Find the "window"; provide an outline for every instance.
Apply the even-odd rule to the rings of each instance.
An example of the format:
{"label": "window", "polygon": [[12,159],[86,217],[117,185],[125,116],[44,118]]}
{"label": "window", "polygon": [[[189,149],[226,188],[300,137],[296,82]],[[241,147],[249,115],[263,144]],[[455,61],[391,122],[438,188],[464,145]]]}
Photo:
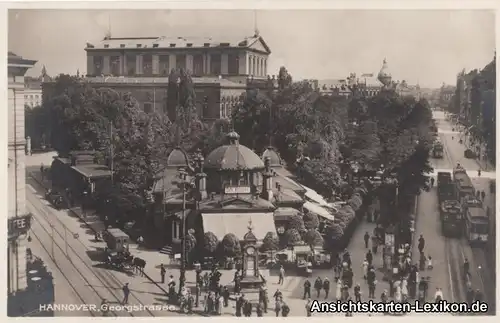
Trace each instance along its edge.
{"label": "window", "polygon": [[101,75],[103,70],[103,57],[101,56],[95,56],[93,57],[94,73],[96,75]]}
{"label": "window", "polygon": [[174,43],[170,43],[170,47],[176,47],[176,44]]}
{"label": "window", "polygon": [[110,59],[110,65],[111,74],[115,76],[121,75],[120,74],[120,57],[118,56],[111,56]]}
{"label": "window", "polygon": [[176,56],[176,68],[180,70],[181,69],[186,69],[186,55],[182,54]]}
{"label": "window", "polygon": [[238,75],[239,73],[239,58],[238,54],[232,54],[228,55],[228,74],[231,75]]}
{"label": "window", "polygon": [[104,48],[109,48],[109,44],[104,44]]}
{"label": "window", "polygon": [[169,75],[169,55],[160,55],[159,58],[159,73],[164,76]]}
{"label": "window", "polygon": [[24,98],[27,99],[29,97],[26,95],[24,95]]}
{"label": "window", "polygon": [[203,63],[203,55],[199,54],[193,56],[193,75],[196,76],[200,76],[204,74],[203,71],[204,64]]}
{"label": "window", "polygon": [[144,54],[146,55],[143,55],[143,74],[148,76],[152,75],[152,55],[148,54]]}
{"label": "window", "polygon": [[33,99],[33,95],[31,95],[29,97],[31,101]]}
{"label": "window", "polygon": [[125,48],[125,44],[120,44],[120,48]]}
{"label": "window", "polygon": [[158,48],[159,46],[159,44],[153,44],[153,48]]}
{"label": "window", "polygon": [[153,112],[153,104],[151,103],[144,103],[144,107],[143,108],[144,112],[149,114],[149,113]]}
{"label": "window", "polygon": [[204,47],[210,47],[210,43],[204,43]]}
{"label": "window", "polygon": [[137,46],[136,44],[137,48],[141,48],[142,46],[142,44],[137,44]]}
{"label": "window", "polygon": [[194,45],[191,43],[187,43],[186,45],[187,47],[191,47]]}
{"label": "window", "polygon": [[127,74],[130,76],[135,75],[136,71],[136,55],[134,54],[129,54],[126,56]]}
{"label": "window", "polygon": [[215,75],[220,75],[221,73],[221,55],[219,54],[211,54],[210,61],[210,74]]}

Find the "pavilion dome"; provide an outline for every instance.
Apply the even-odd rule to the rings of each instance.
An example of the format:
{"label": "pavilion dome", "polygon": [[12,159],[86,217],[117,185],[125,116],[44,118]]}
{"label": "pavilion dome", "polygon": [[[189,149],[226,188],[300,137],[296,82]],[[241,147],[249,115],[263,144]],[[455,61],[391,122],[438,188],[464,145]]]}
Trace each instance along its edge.
{"label": "pavilion dome", "polygon": [[232,131],[227,136],[229,144],[217,148],[210,153],[205,160],[204,165],[205,169],[211,169],[219,171],[222,170],[259,170],[264,169],[264,163],[257,154],[247,147],[239,144],[239,139],[240,137],[236,132]]}
{"label": "pavilion dome", "polygon": [[392,76],[388,68],[388,65],[386,59],[384,59],[382,67],[378,75],[378,80],[383,84],[386,86],[390,85],[392,78]]}
{"label": "pavilion dome", "polygon": [[167,167],[188,167],[189,163],[188,155],[180,148],[174,148],[170,153],[168,157],[167,158]]}
{"label": "pavilion dome", "polygon": [[266,158],[267,157],[269,157],[270,161],[270,166],[282,166],[282,161],[279,155],[275,149],[274,147],[269,147],[263,152],[262,157],[263,162]]}

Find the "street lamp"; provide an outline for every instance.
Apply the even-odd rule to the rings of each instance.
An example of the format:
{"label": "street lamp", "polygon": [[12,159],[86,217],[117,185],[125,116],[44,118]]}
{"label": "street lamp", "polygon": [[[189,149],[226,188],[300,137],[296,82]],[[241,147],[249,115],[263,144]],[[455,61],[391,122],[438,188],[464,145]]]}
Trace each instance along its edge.
{"label": "street lamp", "polygon": [[185,284],[186,278],[185,276],[186,272],[186,195],[188,187],[191,183],[187,178],[188,173],[184,169],[180,169],[179,174],[180,180],[179,184],[181,185],[182,191],[182,234],[182,238],[181,249],[182,247],[181,256],[181,262],[179,284],[179,295],[181,291]]}

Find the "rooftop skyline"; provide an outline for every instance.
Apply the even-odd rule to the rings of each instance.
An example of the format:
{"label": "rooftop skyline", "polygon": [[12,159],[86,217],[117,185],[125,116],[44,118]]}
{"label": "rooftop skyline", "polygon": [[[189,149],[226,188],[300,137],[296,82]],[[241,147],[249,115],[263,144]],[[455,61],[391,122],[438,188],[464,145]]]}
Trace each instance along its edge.
{"label": "rooftop skyline", "polygon": [[78,68],[82,74],[86,72],[86,54],[84,50],[86,42],[97,43],[104,38],[110,26],[112,37],[150,37],[154,36],[213,37],[218,39],[253,36],[255,25],[271,50],[268,72],[277,74],[280,66],[285,66],[295,79],[326,79],[345,78],[352,72],[378,74],[385,57],[394,80],[405,80],[410,84],[418,83],[423,87],[439,87],[443,82],[454,85],[458,71],[484,68],[493,58],[495,49],[495,23],[493,11],[479,10],[278,10],[19,10],[9,10],[9,31],[8,48],[14,53],[39,62],[27,75],[38,76],[44,64],[50,76],[65,73],[75,74]]}

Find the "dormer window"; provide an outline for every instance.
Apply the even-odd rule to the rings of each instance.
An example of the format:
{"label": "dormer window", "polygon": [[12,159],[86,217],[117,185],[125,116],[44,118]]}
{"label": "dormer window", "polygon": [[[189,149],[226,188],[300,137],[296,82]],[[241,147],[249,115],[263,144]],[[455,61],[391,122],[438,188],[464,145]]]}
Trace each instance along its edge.
{"label": "dormer window", "polygon": [[120,48],[125,48],[125,44],[120,44]]}
{"label": "dormer window", "polygon": [[174,43],[170,43],[170,47],[176,47],[176,44]]}
{"label": "dormer window", "polygon": [[194,45],[191,43],[187,43],[186,45],[187,47],[191,47]]}
{"label": "dormer window", "polygon": [[104,48],[109,48],[109,44],[104,44]]}
{"label": "dormer window", "polygon": [[159,44],[153,44],[153,48],[158,48],[159,46]]}
{"label": "dormer window", "polygon": [[204,43],[204,47],[210,47],[210,43]]}
{"label": "dormer window", "polygon": [[137,44],[137,46],[136,44],[137,48],[141,48],[142,46],[142,44]]}
{"label": "dormer window", "polygon": [[220,43],[220,46],[225,47],[227,47],[231,45],[228,43]]}

